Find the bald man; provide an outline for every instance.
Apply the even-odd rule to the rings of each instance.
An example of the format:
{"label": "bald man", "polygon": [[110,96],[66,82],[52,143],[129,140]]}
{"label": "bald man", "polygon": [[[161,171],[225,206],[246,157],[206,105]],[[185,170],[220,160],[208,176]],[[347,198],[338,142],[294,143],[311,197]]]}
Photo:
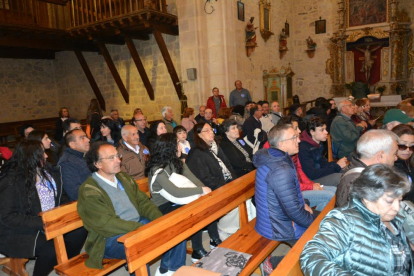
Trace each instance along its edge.
{"label": "bald man", "polygon": [[135,180],[145,177],[144,173],[146,161],[149,155],[149,150],[145,146],[140,143],[138,131],[136,127],[131,125],[124,125],[121,130],[122,138],[117,149],[119,154],[122,154],[121,171],[126,173],[132,177]]}

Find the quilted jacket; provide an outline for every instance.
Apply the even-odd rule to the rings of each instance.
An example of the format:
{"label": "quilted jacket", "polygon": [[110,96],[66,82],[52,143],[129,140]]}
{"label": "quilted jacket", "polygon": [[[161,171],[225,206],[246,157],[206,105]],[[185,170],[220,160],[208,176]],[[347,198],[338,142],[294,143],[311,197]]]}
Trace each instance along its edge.
{"label": "quilted jacket", "polygon": [[338,158],[346,157],[350,154],[356,149],[356,145],[358,140],[359,139],[364,128],[360,126],[356,126],[354,122],[348,117],[340,113],[334,118],[330,130],[333,142],[334,150],[334,154],[337,154]]}
{"label": "quilted jacket", "polygon": [[256,175],[255,196],[257,212],[257,216],[255,229],[261,235],[269,239],[281,241],[299,239],[314,220],[314,216],[304,209],[305,204],[300,189],[295,167],[292,160],[289,155],[284,152],[273,148],[259,150],[254,156],[253,162],[257,169]]}
{"label": "quilted jacket", "polygon": [[[385,233],[381,226],[380,216],[369,211],[360,200],[354,199],[345,207],[332,210],[324,219],[321,223],[319,231],[312,240],[307,243],[300,257],[300,262],[302,270],[306,276],[311,275],[319,276],[320,275],[368,275],[385,276],[394,275],[394,261],[390,246],[385,236]],[[407,247],[405,232],[402,229],[403,218],[401,210],[398,216],[392,221],[402,235],[402,239]],[[412,255],[411,258],[411,270],[409,275],[413,275],[412,269],[413,267]]]}

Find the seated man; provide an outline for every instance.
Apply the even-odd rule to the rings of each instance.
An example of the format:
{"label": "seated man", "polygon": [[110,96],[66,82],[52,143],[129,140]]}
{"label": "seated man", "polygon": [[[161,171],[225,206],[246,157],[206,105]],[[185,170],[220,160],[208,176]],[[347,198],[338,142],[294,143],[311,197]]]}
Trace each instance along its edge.
{"label": "seated man", "polygon": [[392,132],[387,130],[370,130],[362,135],[357,144],[356,155],[352,155],[349,166],[343,169],[344,173],[337,188],[336,195],[336,202],[335,207],[345,207],[349,200],[349,194],[350,188],[353,182],[360,174],[365,167],[375,164],[386,164],[392,166],[397,159],[398,142],[398,136]]}
{"label": "seated man", "polygon": [[255,149],[262,148],[267,141],[267,133],[262,129],[262,125],[260,119],[262,116],[262,106],[258,104],[251,107],[250,112],[250,117],[246,119],[243,125],[243,131],[244,139],[249,146],[253,149],[253,153],[255,153]]}
{"label": "seated man", "polygon": [[326,130],[326,124],[320,117],[313,117],[307,123],[306,130],[302,132],[300,136],[301,142],[299,146],[300,150],[298,156],[302,166],[302,168],[306,175],[308,177],[315,182],[327,186],[337,186],[342,175],[341,171],[346,165],[347,160],[345,156],[337,162],[329,162],[323,155],[324,148],[321,142],[326,142],[328,134]]}
{"label": "seated man", "polygon": [[269,103],[266,101],[260,101],[259,104],[261,104],[262,108],[263,111],[262,116],[260,119],[260,121],[262,125],[262,128],[267,134],[270,130],[274,125],[273,120],[272,122],[272,117],[269,113]]}
{"label": "seated man", "polygon": [[278,122],[283,116],[282,112],[280,112],[280,105],[277,101],[273,101],[271,105],[271,113],[272,121],[274,125],[277,125]]}
{"label": "seated man", "polygon": [[[79,191],[78,212],[88,232],[88,236],[85,247],[86,251],[89,256],[85,263],[89,268],[103,268],[102,262],[103,258],[126,259],[124,244],[116,242],[119,237],[144,225],[162,216],[156,205],[151,202],[146,194],[140,191],[134,180],[125,173],[120,173],[121,167],[120,155],[114,147],[108,143],[99,141],[92,144],[90,151],[86,154],[86,161],[89,168],[94,173],[82,185]],[[186,243],[181,243],[164,254],[161,260],[161,267],[157,269],[156,275],[172,275],[174,271],[183,265],[175,262],[175,257],[186,253]]]}
{"label": "seated man", "polygon": [[111,113],[111,117],[116,124],[119,128],[120,130],[125,124],[125,123],[123,119],[119,117],[119,113],[117,109],[112,109],[110,115]]}
{"label": "seated man", "polygon": [[269,133],[269,141],[271,148],[259,150],[255,155],[253,159],[253,164],[257,167],[255,193],[255,197],[257,212],[257,217],[255,229],[259,234],[271,240],[284,241],[293,246],[315,219],[312,209],[306,205],[302,195],[294,164],[290,156],[299,152],[299,139],[298,134],[290,124],[284,124],[273,127]]}
{"label": "seated man", "polygon": [[144,145],[146,145],[150,134],[150,130],[146,127],[147,123],[147,119],[146,118],[143,114],[139,113],[138,113],[136,114],[135,114],[132,120],[132,123],[138,130],[139,137],[139,141]]}
{"label": "seated man", "polygon": [[65,138],[67,147],[65,148],[63,156],[59,160],[58,164],[61,168],[62,179],[63,183],[63,188],[66,193],[71,201],[74,201],[78,199],[78,191],[83,182],[91,175],[91,171],[89,170],[85,161],[84,156],[88,151],[90,147],[89,139],[83,131],[78,129],[74,129],[66,133]]}
{"label": "seated man", "polygon": [[338,109],[339,113],[334,119],[331,125],[331,133],[333,145],[333,150],[334,158],[341,158],[346,157],[354,151],[356,147],[357,142],[367,125],[364,121],[356,125],[351,119],[354,112],[352,105],[354,105],[348,100],[343,100],[338,105]]}
{"label": "seated man", "polygon": [[203,105],[201,106],[200,106],[199,110],[199,114],[194,118],[197,122],[198,123],[202,121],[200,120],[204,120],[204,116],[206,108],[207,107]]}
{"label": "seated man", "polygon": [[303,115],[303,110],[300,104],[296,103],[293,103],[289,108],[289,115],[290,115],[297,118],[299,126],[299,128],[302,132],[305,130],[306,126],[306,124],[302,117]]}
{"label": "seated man", "polygon": [[122,155],[121,171],[126,173],[130,176],[135,180],[146,177],[144,174],[147,155],[149,154],[149,150],[145,146],[140,143],[137,129],[131,125],[126,125],[121,129],[122,139],[117,149],[118,153]]}
{"label": "seated man", "polygon": [[161,111],[163,119],[162,120],[164,123],[166,127],[168,133],[173,133],[173,129],[178,125],[176,121],[174,121],[173,117],[174,115],[171,107],[166,106],[164,107],[163,107],[162,111]]}

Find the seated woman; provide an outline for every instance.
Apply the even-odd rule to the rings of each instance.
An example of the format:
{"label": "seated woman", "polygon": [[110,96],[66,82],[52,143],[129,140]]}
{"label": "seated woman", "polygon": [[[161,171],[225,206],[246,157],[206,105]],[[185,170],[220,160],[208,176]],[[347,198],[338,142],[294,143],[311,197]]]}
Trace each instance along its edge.
{"label": "seated woman", "polygon": [[182,125],[186,130],[186,131],[190,131],[194,126],[196,124],[197,124],[196,120],[193,118],[195,117],[194,110],[193,108],[185,108],[183,115],[183,118],[181,123]]}
{"label": "seated woman", "polygon": [[151,154],[152,146],[153,146],[160,135],[163,134],[167,133],[167,130],[164,122],[160,120],[161,121],[156,121],[151,124],[150,129],[150,133],[148,137],[147,145],[146,145],[149,149]]}
{"label": "seated woman", "polygon": [[217,122],[219,125],[223,123],[224,120],[229,119],[232,114],[232,108],[224,107],[222,107],[219,111],[217,115]]}
{"label": "seated woman", "polygon": [[[161,135],[155,142],[152,149],[151,158],[147,166],[146,171],[148,174],[148,183],[150,183],[151,200],[156,205],[163,215],[167,214],[182,206],[182,205],[170,201],[160,194],[161,190],[165,190],[170,195],[176,198],[183,198],[196,195],[204,195],[212,191],[210,188],[204,186],[202,182],[195,177],[193,173],[188,168],[186,164],[180,160],[181,152],[181,146],[176,137],[173,133],[167,133]],[[193,250],[192,257],[192,261],[196,262],[201,258],[207,255],[207,251],[203,248],[202,241],[202,230],[192,236],[192,244]],[[221,243],[217,228],[217,223],[213,221],[207,228],[211,238],[210,245],[213,249]],[[193,183],[195,187],[189,188],[179,188],[170,180],[174,173],[185,177]],[[174,256],[176,262],[180,264],[177,268],[185,264],[186,254],[185,249],[182,256]],[[166,267],[162,263],[160,267]],[[177,269],[168,269],[172,271]],[[183,243],[186,244],[185,240]]]}
{"label": "seated woman", "polygon": [[405,211],[400,209],[401,198],[410,188],[410,182],[405,175],[384,164],[376,164],[366,168],[354,182],[351,191],[352,200],[345,207],[332,210],[321,223],[318,233],[305,246],[300,258],[300,264],[304,275],[397,275],[413,275],[412,251],[404,230],[402,226],[405,218]]}
{"label": "seated woman", "polygon": [[29,134],[28,139],[29,140],[35,140],[41,142],[44,148],[47,155],[48,155],[47,160],[50,163],[55,166],[59,160],[58,154],[59,152],[60,146],[56,143],[52,143],[51,139],[48,136],[45,131],[39,130],[34,130]]}
{"label": "seated woman", "polygon": [[367,131],[371,129],[376,128],[376,120],[373,120],[372,115],[371,116],[369,112],[370,110],[370,102],[368,99],[364,98],[363,99],[359,99],[355,101],[356,109],[356,113],[351,116],[352,121],[356,124],[358,124],[364,121],[367,123],[367,128],[364,130]]}
{"label": "seated woman", "polygon": [[94,141],[105,141],[117,147],[119,146],[119,143],[122,137],[119,128],[115,122],[111,119],[107,118],[101,120],[101,123],[100,130],[95,136],[93,140]]}
{"label": "seated woman", "polygon": [[232,119],[226,119],[221,125],[222,139],[220,143],[220,147],[223,151],[237,175],[237,177],[240,177],[251,171],[255,169],[252,160],[253,156],[251,147],[248,146],[243,139],[239,139],[240,137],[237,122]]}
{"label": "seated woman", "polygon": [[214,139],[214,132],[212,127],[207,123],[199,123],[194,126],[194,141],[195,147],[191,149],[186,160],[187,165],[195,176],[206,186],[214,190],[237,178],[237,175],[224,153]]}
{"label": "seated woman", "polygon": [[[45,161],[47,157],[41,142],[32,140],[25,140],[18,144],[11,159],[3,166],[0,176],[0,200],[1,204],[0,213],[0,252],[9,257],[18,258],[32,258],[37,257],[33,272],[33,276],[46,276],[52,271],[57,262],[53,240],[47,241],[44,232],[42,220],[38,214],[68,202],[67,198],[62,198],[62,187],[60,169],[52,166]],[[86,238],[87,232],[83,227],[64,235],[65,243],[69,259],[79,254]]]}
{"label": "seated woman", "polygon": [[[399,168],[406,173],[409,178],[414,181],[413,153],[414,149],[414,128],[409,125],[401,124],[394,127],[391,131],[399,137],[398,142],[398,149],[397,154],[398,160],[394,164],[395,167]],[[409,200],[414,203],[414,190],[412,187],[411,190],[404,196],[404,200]]]}

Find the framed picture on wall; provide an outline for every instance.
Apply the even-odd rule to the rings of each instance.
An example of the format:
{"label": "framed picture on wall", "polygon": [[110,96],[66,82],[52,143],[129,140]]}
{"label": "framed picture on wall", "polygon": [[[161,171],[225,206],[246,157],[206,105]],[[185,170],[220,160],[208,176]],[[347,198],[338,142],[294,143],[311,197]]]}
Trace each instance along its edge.
{"label": "framed picture on wall", "polygon": [[237,8],[238,20],[243,21],[245,21],[245,14],[244,7],[244,3],[243,3],[240,1],[238,1],[237,4]]}
{"label": "framed picture on wall", "polygon": [[290,33],[290,26],[288,22],[286,20],[285,25],[285,35],[289,37]]}
{"label": "framed picture on wall", "polygon": [[320,20],[315,21],[315,34],[319,34],[326,33],[326,20],[322,20],[320,16]]}
{"label": "framed picture on wall", "polygon": [[388,14],[389,0],[363,0],[365,1],[357,0],[346,0],[347,6],[347,27],[354,27],[375,24],[384,23],[389,21]]}

